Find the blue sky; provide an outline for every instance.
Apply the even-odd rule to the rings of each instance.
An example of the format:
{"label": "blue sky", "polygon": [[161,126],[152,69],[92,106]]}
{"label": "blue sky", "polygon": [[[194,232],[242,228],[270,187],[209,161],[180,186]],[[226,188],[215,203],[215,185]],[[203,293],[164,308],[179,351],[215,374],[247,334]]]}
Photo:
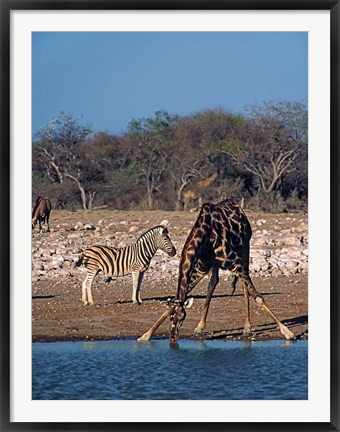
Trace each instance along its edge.
{"label": "blue sky", "polygon": [[105,131],[116,134],[124,133],[131,119],[152,116],[157,110],[165,110],[173,114],[188,115],[204,109],[221,107],[231,112],[242,113],[247,105],[279,100],[307,102],[308,88],[308,34],[303,32],[99,32],[41,32],[32,34],[32,133],[36,132],[62,111],[78,116],[83,115],[84,121],[92,124],[94,131]]}

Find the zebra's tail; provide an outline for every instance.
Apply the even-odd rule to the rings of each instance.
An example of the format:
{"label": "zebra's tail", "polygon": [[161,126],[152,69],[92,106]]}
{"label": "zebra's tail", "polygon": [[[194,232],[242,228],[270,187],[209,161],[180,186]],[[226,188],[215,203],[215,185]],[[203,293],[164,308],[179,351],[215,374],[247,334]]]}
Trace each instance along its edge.
{"label": "zebra's tail", "polygon": [[80,267],[83,261],[83,255],[81,254],[77,261],[75,263],[74,267]]}

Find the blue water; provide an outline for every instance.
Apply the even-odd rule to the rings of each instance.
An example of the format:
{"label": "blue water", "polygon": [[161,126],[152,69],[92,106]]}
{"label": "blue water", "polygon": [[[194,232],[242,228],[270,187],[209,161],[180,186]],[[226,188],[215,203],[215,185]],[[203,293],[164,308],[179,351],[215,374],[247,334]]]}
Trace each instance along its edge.
{"label": "blue water", "polygon": [[143,343],[132,340],[123,340],[82,342],[33,343],[32,354],[32,399],[37,400],[127,400],[131,399],[140,400],[206,400],[210,399],[235,400],[292,400],[308,398],[308,341],[287,342],[283,340],[247,342],[239,341],[198,341],[181,339],[177,348],[170,347],[168,340],[157,340],[147,343]]}

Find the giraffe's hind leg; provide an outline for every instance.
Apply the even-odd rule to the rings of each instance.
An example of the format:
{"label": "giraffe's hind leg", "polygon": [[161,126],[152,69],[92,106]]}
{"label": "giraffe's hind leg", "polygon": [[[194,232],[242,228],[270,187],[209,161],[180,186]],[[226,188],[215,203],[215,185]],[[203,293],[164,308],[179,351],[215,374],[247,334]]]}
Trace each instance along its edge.
{"label": "giraffe's hind leg", "polygon": [[268,313],[277,325],[279,329],[284,336],[287,340],[291,340],[295,339],[294,333],[289,330],[286,326],[282,324],[273,312],[267,305],[262,295],[258,293],[251,280],[249,276],[243,274],[239,277],[244,281],[244,290],[247,291],[247,295],[249,294],[252,298],[256,305],[260,307]]}
{"label": "giraffe's hind leg", "polygon": [[[243,334],[245,336],[251,336],[250,312],[249,295],[246,283],[244,282],[244,278],[239,275],[235,275],[232,282],[232,295],[233,295],[236,289],[237,282],[239,278],[243,280],[243,291],[244,295],[245,311],[245,320]],[[247,276],[244,277],[247,278]]]}
{"label": "giraffe's hind leg", "polygon": [[245,321],[243,333],[244,336],[251,336],[251,335],[250,313],[249,296],[248,291],[245,283],[243,286],[244,295],[245,309]]}

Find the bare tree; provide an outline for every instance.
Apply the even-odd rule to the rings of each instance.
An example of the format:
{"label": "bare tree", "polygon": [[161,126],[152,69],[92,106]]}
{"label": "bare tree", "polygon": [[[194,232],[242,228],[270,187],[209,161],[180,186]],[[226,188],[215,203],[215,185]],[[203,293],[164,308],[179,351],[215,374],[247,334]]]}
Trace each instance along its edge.
{"label": "bare tree", "polygon": [[68,178],[76,185],[80,193],[83,209],[87,209],[91,208],[96,191],[87,191],[84,183],[82,163],[82,159],[79,155],[82,146],[91,132],[91,127],[81,125],[82,116],[76,119],[70,114],[61,112],[59,116],[49,122],[47,126],[39,131],[36,137],[37,141],[36,151],[43,162],[45,168],[45,172],[51,182],[57,182],[61,184]]}
{"label": "bare tree", "polygon": [[272,103],[267,103],[263,108],[255,107],[251,107],[251,115],[246,140],[232,139],[228,144],[229,153],[233,161],[238,165],[253,175],[257,180],[258,186],[258,190],[268,194],[279,189],[283,176],[297,169],[296,161],[300,156],[307,144],[307,113],[306,109],[302,104],[280,103],[276,104]]}
{"label": "bare tree", "polygon": [[244,186],[244,181],[240,176],[235,178],[225,178],[221,179],[216,187],[217,196],[219,200],[228,199],[226,198],[231,198],[236,201],[239,199],[241,201],[243,197],[241,192]]}
{"label": "bare tree", "polygon": [[257,144],[257,150],[254,155],[253,150],[256,144],[252,141],[250,141],[244,145],[242,150],[232,155],[233,160],[247,171],[255,176],[258,181],[259,189],[262,189],[266,193],[272,192],[278,185],[283,175],[288,173],[296,169],[294,162],[298,156],[298,149],[295,145],[292,149],[283,149],[282,147],[276,146],[275,142],[268,141],[262,145]]}

